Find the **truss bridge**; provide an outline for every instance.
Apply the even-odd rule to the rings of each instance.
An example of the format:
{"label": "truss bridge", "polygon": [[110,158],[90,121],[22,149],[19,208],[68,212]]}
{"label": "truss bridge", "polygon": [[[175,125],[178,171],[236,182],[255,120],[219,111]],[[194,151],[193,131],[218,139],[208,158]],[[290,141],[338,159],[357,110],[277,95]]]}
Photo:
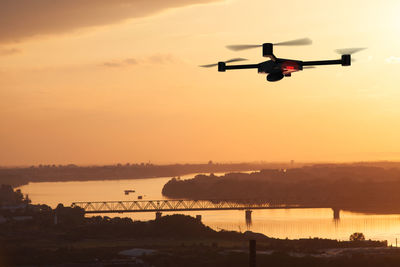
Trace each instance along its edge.
{"label": "truss bridge", "polygon": [[[72,203],[71,207],[78,207],[83,209],[86,214],[105,213],[122,213],[131,212],[135,213],[140,212],[156,212],[156,218],[160,218],[163,212],[194,211],[229,210],[245,210],[248,217],[251,218],[251,214],[252,210],[265,209],[295,209],[318,208],[328,208],[326,207],[299,205],[290,205],[258,200],[217,200],[149,200],[127,201],[107,201],[85,202],[76,202]],[[332,207],[335,219],[339,219],[339,215],[340,209]]]}

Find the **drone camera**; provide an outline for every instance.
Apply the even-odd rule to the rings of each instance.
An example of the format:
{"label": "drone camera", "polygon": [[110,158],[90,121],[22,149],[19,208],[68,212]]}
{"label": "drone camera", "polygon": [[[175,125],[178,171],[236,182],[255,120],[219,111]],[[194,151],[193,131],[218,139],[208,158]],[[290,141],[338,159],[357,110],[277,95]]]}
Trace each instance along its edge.
{"label": "drone camera", "polygon": [[218,71],[221,72],[225,72],[226,70],[226,63],[224,62],[218,62]]}
{"label": "drone camera", "polygon": [[351,64],[351,55],[342,55],[342,60],[341,58],[342,62],[342,66],[350,66]]}
{"label": "drone camera", "polygon": [[273,55],[273,44],[271,43],[265,43],[262,45],[263,49],[263,57],[268,57],[272,55]]}

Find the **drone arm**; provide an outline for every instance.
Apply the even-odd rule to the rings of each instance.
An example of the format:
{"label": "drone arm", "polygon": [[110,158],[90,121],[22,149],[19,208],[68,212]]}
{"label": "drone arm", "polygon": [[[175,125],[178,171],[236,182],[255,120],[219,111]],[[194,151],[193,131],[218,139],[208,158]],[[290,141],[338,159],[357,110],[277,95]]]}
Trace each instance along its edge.
{"label": "drone arm", "polygon": [[340,60],[324,60],[320,61],[303,61],[302,64],[303,66],[307,66],[322,65],[331,65],[342,64],[342,61]]}
{"label": "drone arm", "polygon": [[304,61],[302,62],[302,66],[306,66],[325,65],[335,65],[350,66],[351,64],[351,56],[349,55],[342,55],[342,58],[338,60],[331,60],[313,61]]}
{"label": "drone arm", "polygon": [[223,62],[219,62],[218,65],[218,71],[221,72],[225,72],[226,70],[241,69],[251,69],[256,68],[256,70],[259,66],[259,64],[255,64],[239,65],[228,65],[228,66]]}
{"label": "drone arm", "polygon": [[258,64],[248,64],[246,65],[235,65],[225,66],[225,69],[247,69],[258,68]]}

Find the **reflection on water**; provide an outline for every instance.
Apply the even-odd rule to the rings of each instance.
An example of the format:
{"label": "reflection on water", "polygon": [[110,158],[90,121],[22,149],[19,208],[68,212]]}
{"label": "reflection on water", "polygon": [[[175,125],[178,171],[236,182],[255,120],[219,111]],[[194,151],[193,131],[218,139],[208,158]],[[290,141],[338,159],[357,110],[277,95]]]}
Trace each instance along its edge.
{"label": "reflection on water", "polygon": [[[369,239],[388,240],[389,244],[395,244],[395,239],[400,237],[400,215],[370,215],[340,211],[340,219],[334,219],[334,211],[330,209],[290,209],[280,210],[254,210],[247,215],[245,210],[231,211],[210,211],[180,212],[178,213],[194,216],[202,214],[202,222],[216,230],[231,230],[243,232],[249,230],[262,233],[271,237],[293,239],[315,237],[348,240],[350,235],[355,232],[362,232]],[[161,194],[162,187],[171,178],[150,178],[142,179],[103,181],[71,182],[37,183],[31,183],[20,188],[24,194],[28,194],[34,204],[41,203],[56,207],[59,202],[69,206],[72,202],[85,201],[105,201],[136,200],[138,196],[142,195],[144,200],[149,199],[164,199]],[[130,217],[135,220],[150,220],[155,218],[155,212],[144,213],[106,214],[108,217],[117,216]],[[125,195],[123,191],[129,189],[136,190],[133,194]],[[193,177],[193,174],[180,177],[184,179]],[[162,215],[172,214],[170,211]]]}
{"label": "reflection on water", "polygon": [[252,215],[252,210],[246,210],[245,212],[245,216],[246,226],[248,230],[250,230],[252,225],[252,220],[251,213]]}

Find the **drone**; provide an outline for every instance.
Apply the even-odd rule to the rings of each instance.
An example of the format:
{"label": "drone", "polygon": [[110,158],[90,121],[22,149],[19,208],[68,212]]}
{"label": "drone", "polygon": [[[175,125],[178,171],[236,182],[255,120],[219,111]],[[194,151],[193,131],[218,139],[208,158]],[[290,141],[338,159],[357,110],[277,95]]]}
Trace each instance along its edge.
{"label": "drone", "polygon": [[341,59],[333,60],[304,61],[289,59],[278,58],[274,55],[273,50],[274,46],[289,46],[308,45],[312,44],[312,40],[308,38],[298,39],[289,41],[274,43],[266,43],[259,45],[246,44],[244,45],[228,45],[227,48],[234,51],[238,51],[255,48],[262,47],[262,56],[271,59],[257,64],[235,65],[226,65],[229,63],[248,60],[244,58],[235,58],[214,64],[201,65],[200,67],[209,68],[218,66],[218,72],[225,72],[226,70],[249,69],[257,69],[259,74],[267,74],[266,78],[268,82],[273,82],[281,80],[285,77],[290,77],[293,72],[301,71],[304,69],[313,68],[320,65],[335,65],[350,66],[352,61],[351,55],[357,52],[366,49],[364,48],[354,48],[340,49],[334,50],[341,55]]}

